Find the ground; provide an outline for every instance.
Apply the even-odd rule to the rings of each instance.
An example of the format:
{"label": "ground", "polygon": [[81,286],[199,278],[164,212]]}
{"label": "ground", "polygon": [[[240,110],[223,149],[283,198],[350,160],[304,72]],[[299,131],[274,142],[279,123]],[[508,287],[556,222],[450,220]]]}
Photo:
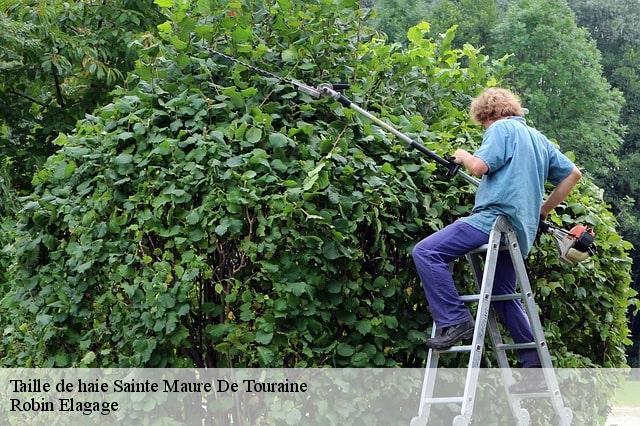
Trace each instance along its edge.
{"label": "ground", "polygon": [[628,380],[621,388],[617,390],[614,404],[611,413],[607,419],[605,425],[608,426],[635,426],[640,424],[640,381]]}

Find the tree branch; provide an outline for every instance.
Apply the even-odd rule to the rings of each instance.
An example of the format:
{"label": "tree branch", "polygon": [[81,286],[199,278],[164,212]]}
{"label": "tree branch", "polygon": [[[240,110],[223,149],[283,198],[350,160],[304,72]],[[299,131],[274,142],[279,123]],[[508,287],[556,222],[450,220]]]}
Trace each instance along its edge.
{"label": "tree branch", "polygon": [[41,106],[45,107],[49,106],[44,103],[37,100],[25,94],[12,90],[10,90],[9,93],[12,94],[19,96],[28,100]]}
{"label": "tree branch", "polygon": [[60,85],[59,79],[55,65],[51,67],[55,83],[56,93],[57,100],[61,107],[65,108],[65,103]]}

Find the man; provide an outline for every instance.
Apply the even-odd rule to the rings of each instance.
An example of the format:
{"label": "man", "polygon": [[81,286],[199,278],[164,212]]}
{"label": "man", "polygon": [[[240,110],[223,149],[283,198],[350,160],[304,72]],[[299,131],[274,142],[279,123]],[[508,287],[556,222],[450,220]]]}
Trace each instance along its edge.
{"label": "man", "polygon": [[[460,299],[448,267],[449,263],[487,242],[493,224],[499,215],[505,215],[513,227],[523,256],[527,256],[535,240],[539,219],[543,218],[565,198],[581,177],[581,171],[540,132],[526,125],[523,110],[517,97],[507,89],[489,88],[473,100],[470,109],[471,118],[486,128],[481,146],[473,155],[462,149],[456,149],[453,159],[470,173],[478,177],[482,176],[471,215],[459,220],[419,242],[412,253],[436,326],[443,331],[441,335],[427,340],[427,346],[436,349],[444,349],[473,336],[474,321],[468,309]],[[514,341],[519,344],[534,341],[530,324],[520,300],[491,303],[493,307],[505,323]],[[500,252],[497,262],[493,294],[514,293],[516,281],[514,269],[508,252]],[[540,367],[536,349],[519,350],[521,367]],[[543,204],[544,182],[550,180],[556,187]]]}

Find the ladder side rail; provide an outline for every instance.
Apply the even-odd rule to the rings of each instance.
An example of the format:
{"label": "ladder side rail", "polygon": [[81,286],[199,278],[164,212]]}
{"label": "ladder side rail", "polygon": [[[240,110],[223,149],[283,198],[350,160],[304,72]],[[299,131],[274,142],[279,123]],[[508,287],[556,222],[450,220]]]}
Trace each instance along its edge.
{"label": "ladder side rail", "polygon": [[516,286],[519,286],[523,296],[523,304],[529,319],[541,363],[544,368],[552,368],[552,361],[547,346],[542,326],[539,317],[531,286],[528,277],[525,266],[514,231],[505,223],[507,236],[509,251],[514,268],[517,280]]}
{"label": "ladder side rail", "polygon": [[564,426],[571,424],[572,415],[570,409],[564,405],[548,348],[534,298],[532,289],[527,275],[526,268],[515,233],[505,218],[500,224],[500,228],[507,234],[507,242],[512,261],[516,274],[517,282],[523,295],[523,305],[528,316],[534,337],[539,358],[541,362],[544,378],[550,392],[550,400],[559,418],[560,424]]}
{"label": "ladder side rail", "polygon": [[489,236],[488,247],[480,292],[480,298],[478,302],[475,326],[464,392],[464,398],[461,409],[461,416],[469,423],[472,415],[479,372],[479,368],[484,344],[484,339],[489,315],[490,301],[496,269],[497,259],[499,253],[502,234],[494,225]]}
{"label": "ladder side rail", "polygon": [[[529,425],[529,413],[521,407],[520,400],[513,398],[508,388],[515,382],[512,371],[509,365],[506,352],[501,346],[503,342],[498,326],[495,313],[491,307],[488,322],[489,336],[496,355],[496,357],[502,378],[502,384],[506,394],[511,412],[519,426]],[[480,278],[482,269],[480,263],[480,253],[468,254],[467,258],[472,268],[477,289],[480,290]]]}
{"label": "ladder side rail", "polygon": [[[418,418],[424,421],[420,424],[427,424],[430,413],[431,404],[424,402],[433,397],[433,395],[435,384],[437,377],[437,369],[439,358],[439,352],[429,348],[428,355],[423,382],[420,399],[418,413]],[[431,334],[432,338],[439,334],[439,331],[434,321]]]}

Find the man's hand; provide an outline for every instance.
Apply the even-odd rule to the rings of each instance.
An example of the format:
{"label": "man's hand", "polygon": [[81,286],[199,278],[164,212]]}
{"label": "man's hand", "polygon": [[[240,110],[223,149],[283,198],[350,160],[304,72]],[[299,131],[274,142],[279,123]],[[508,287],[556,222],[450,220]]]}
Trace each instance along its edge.
{"label": "man's hand", "polygon": [[472,154],[465,150],[459,148],[454,152],[453,156],[453,160],[455,163],[463,165],[469,172],[477,177],[479,177],[488,172],[489,169],[486,163],[481,159],[472,155]]}
{"label": "man's hand", "polygon": [[455,163],[459,164],[464,165],[464,160],[472,155],[467,151],[463,149],[457,148],[453,155],[453,159]]}

